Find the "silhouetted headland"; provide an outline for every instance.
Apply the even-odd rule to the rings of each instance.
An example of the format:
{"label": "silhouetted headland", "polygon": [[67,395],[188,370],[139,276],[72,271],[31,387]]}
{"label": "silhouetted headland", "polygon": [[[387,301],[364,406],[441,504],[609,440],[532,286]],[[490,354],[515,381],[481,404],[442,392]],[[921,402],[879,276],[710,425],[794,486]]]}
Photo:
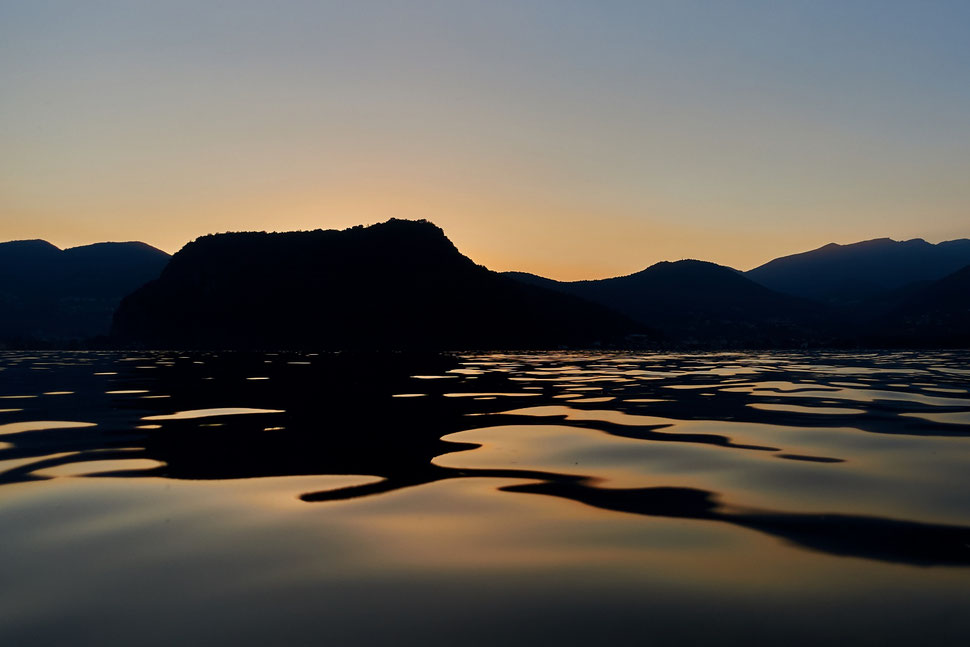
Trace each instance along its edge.
{"label": "silhouetted headland", "polygon": [[439,228],[427,221],[392,220],[368,227],[281,233],[246,232],[209,235],[188,244],[174,256],[159,278],[125,298],[115,315],[113,335],[122,342],[167,347],[236,348],[285,348],[290,347],[400,349],[415,348],[440,349],[553,347],[624,344],[630,335],[647,331],[625,317],[600,306],[535,286],[525,285],[484,268],[461,254]]}
{"label": "silhouetted headland", "polygon": [[0,243],[0,301],[6,312],[0,323],[0,343],[10,346],[167,347],[226,349],[422,349],[426,350],[600,348],[756,348],[965,347],[970,345],[970,239],[959,239],[934,245],[920,239],[899,242],[884,238],[847,245],[832,244],[804,253],[779,258],[746,273],[702,260],[663,261],[631,275],[595,280],[563,282],[521,272],[495,273],[462,255],[440,229],[427,221],[390,220],[373,226],[283,233],[248,232],[207,235],[187,245],[173,257],[142,243],[104,243],[62,250],[41,240]]}

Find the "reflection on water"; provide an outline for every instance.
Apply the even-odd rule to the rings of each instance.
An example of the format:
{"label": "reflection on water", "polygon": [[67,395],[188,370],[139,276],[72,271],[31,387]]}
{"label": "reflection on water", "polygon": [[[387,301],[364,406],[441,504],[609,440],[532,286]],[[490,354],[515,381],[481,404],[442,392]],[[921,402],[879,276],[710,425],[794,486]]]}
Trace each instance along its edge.
{"label": "reflection on water", "polygon": [[0,435],[15,434],[27,431],[34,431],[54,429],[62,429],[97,426],[93,423],[83,422],[33,420],[35,421],[28,421],[0,424]]}
{"label": "reflection on water", "polygon": [[261,409],[238,407],[223,407],[215,408],[181,411],[170,414],[144,416],[142,420],[185,420],[201,418],[247,414],[285,413],[283,410]]}
{"label": "reflection on water", "polygon": [[206,353],[6,353],[0,356],[0,396],[17,408],[0,409],[0,521],[5,545],[0,590],[0,633],[19,645],[145,643],[169,644],[181,638],[179,619],[192,615],[198,644],[378,644],[686,642],[818,643],[837,628],[847,642],[903,645],[916,640],[954,644],[970,630],[970,448],[970,374],[965,353],[681,354],[554,353],[451,356]]}
{"label": "reflection on water", "polygon": [[777,404],[765,403],[754,403],[747,405],[753,408],[768,411],[775,411],[799,413],[840,415],[838,414],[864,414],[866,410],[846,407],[836,407],[814,406]]}

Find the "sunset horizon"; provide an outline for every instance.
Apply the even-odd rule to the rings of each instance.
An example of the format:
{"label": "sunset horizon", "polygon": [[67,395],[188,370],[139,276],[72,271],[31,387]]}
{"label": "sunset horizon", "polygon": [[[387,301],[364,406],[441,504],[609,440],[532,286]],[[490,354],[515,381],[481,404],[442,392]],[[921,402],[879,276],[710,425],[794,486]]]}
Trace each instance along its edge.
{"label": "sunset horizon", "polygon": [[[517,265],[504,265],[484,261],[467,251],[464,246],[452,236],[448,230],[442,227],[445,233],[458,249],[478,263],[498,272],[520,271],[562,281],[574,281],[593,280],[628,275],[642,270],[658,263],[685,260],[699,260],[718,264],[743,272],[754,269],[775,259],[816,250],[831,244],[843,246],[888,239],[894,242],[905,242],[921,240],[933,245],[940,243],[967,239],[968,236],[934,240],[919,236],[908,238],[898,238],[890,236],[872,236],[855,240],[830,240],[808,247],[777,251],[765,250],[763,259],[752,264],[738,266],[696,254],[689,254],[651,259],[639,265],[604,273],[582,272],[580,267],[567,271],[559,271],[563,266],[554,264],[540,267],[526,260]],[[172,256],[190,243],[204,236],[226,233],[242,233],[254,231],[263,231],[271,233],[284,233],[294,231],[309,231],[327,229],[339,230],[353,227],[368,226],[400,218],[391,217],[386,219],[351,224],[344,227],[321,227],[293,230],[257,229],[233,229],[203,233],[177,247],[167,248],[154,244],[149,240],[132,239],[128,240],[116,239],[93,240],[86,242],[72,242],[60,244],[55,240],[35,236],[1,241],[0,243],[33,240],[43,240],[62,249],[87,246],[107,242],[135,242],[148,244]],[[425,220],[439,226],[434,221],[424,218],[405,218],[402,220]]]}
{"label": "sunset horizon", "polygon": [[663,260],[696,257],[744,270],[784,254],[877,237],[939,241],[970,236],[966,117],[970,103],[961,72],[969,62],[961,28],[970,12],[962,3],[736,3],[730,7],[668,2],[594,4],[539,2],[507,7],[476,3],[286,3],[277,9],[251,0],[229,6],[175,1],[126,7],[112,3],[5,3],[0,10],[0,75],[6,88],[1,127],[0,233],[4,239],[41,238],[68,247],[103,240],[141,240],[172,253],[193,238],[216,231],[338,229],[393,217],[436,221],[467,254],[492,268],[524,270],[566,279],[611,276]]}

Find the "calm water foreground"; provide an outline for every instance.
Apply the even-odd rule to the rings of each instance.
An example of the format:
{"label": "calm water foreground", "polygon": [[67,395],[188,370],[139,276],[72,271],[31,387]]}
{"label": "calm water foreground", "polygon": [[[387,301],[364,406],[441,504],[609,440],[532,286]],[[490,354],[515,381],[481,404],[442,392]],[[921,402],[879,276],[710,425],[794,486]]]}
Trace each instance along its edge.
{"label": "calm water foreground", "polygon": [[4,352],[0,358],[0,643],[6,645],[397,645],[778,644],[967,645],[970,637],[970,357],[967,353],[773,354],[488,354],[453,356],[191,353]]}

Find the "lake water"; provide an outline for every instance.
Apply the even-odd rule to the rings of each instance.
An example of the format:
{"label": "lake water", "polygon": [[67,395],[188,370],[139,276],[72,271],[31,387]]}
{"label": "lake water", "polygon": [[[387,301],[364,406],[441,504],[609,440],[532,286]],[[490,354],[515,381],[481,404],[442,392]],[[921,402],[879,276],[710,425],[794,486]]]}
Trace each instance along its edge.
{"label": "lake water", "polygon": [[970,636],[970,354],[954,352],[633,354],[609,353],[478,354],[441,356],[337,354],[7,352],[0,353],[0,637],[3,645],[455,645],[738,644],[967,645]]}

